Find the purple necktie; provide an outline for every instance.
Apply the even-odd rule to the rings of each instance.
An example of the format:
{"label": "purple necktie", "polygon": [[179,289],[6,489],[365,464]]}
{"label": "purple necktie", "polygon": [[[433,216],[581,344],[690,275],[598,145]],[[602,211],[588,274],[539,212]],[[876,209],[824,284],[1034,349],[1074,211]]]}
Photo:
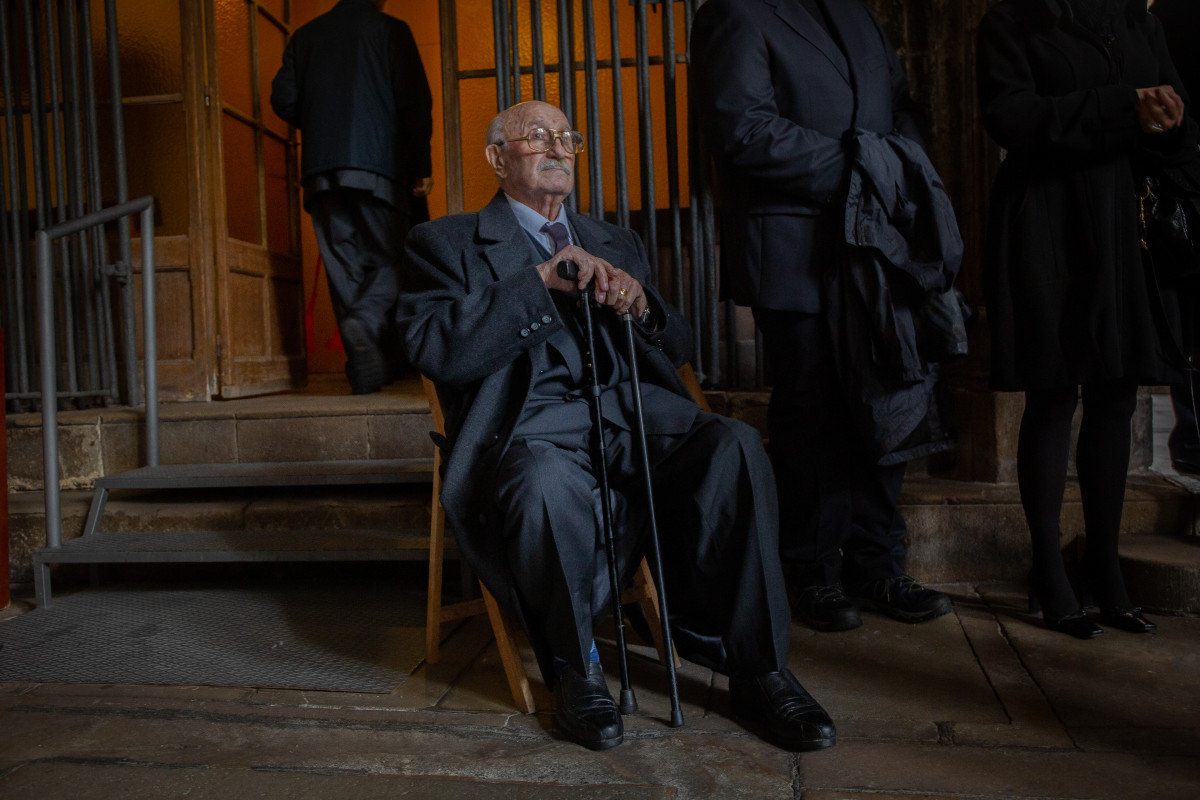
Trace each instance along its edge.
{"label": "purple necktie", "polygon": [[561,223],[556,222],[547,223],[541,228],[541,232],[549,235],[553,242],[553,247],[552,256],[571,244],[566,226]]}

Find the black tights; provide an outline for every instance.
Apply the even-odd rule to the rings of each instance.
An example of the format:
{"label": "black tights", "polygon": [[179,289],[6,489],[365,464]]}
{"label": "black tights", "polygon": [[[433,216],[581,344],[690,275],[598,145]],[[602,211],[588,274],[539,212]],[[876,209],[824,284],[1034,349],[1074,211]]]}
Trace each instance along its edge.
{"label": "black tights", "polygon": [[[1082,392],[1083,410],[1076,459],[1086,534],[1086,549],[1083,561],[1084,580],[1101,608],[1124,608],[1130,606],[1119,564],[1118,541],[1130,451],[1130,423],[1136,403],[1137,386],[1123,381],[1084,385]],[[1065,488],[1072,422],[1078,393],[1075,387],[1026,392],[1026,405],[1020,428],[1018,451],[1018,476],[1021,498],[1031,535],[1033,557],[1032,586],[1047,619],[1056,619],[1077,611],[1080,605],[1067,578],[1061,553],[1059,521]]]}

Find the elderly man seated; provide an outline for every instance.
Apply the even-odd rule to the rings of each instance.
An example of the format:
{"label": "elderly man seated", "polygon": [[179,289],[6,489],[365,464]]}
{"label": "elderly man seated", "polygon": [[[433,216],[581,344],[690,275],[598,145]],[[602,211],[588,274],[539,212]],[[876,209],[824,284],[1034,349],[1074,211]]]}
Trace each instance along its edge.
{"label": "elderly man seated", "polygon": [[[609,607],[608,571],[600,530],[600,492],[592,468],[592,431],[578,299],[590,283],[596,302],[596,349],[619,570],[626,577],[644,552],[647,514],[631,430],[634,411],[628,361],[618,315],[632,313],[665,575],[675,644],[683,657],[729,676],[732,710],[788,750],[812,750],[835,744],[832,720],[786,668],[791,623],[778,553],[777,504],[771,467],[755,430],[739,421],[700,411],[674,371],[689,355],[688,325],[648,283],[649,269],[642,241],[632,232],[567,211],[563,203],[573,189],[575,161],[585,142],[558,108],[536,100],[510,107],[489,124],[485,154],[501,189],[481,212],[444,217],[414,228],[407,239],[398,322],[409,362],[434,381],[447,418],[442,502],[470,566],[529,636],[546,683],[556,692],[556,724],[567,738],[592,749],[612,748],[624,739],[621,717],[606,684],[593,639],[593,627]],[[576,278],[564,279],[555,267],[566,259],[579,267]]]}

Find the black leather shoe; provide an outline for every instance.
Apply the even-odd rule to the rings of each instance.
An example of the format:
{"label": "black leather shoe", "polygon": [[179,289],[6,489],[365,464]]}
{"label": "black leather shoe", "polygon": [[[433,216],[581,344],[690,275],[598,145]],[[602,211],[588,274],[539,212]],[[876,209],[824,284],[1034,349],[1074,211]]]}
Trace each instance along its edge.
{"label": "black leather shoe", "polygon": [[923,586],[907,575],[901,577],[873,581],[852,592],[853,596],[860,598],[863,604],[901,621],[909,623],[921,623],[950,613],[953,608],[952,602],[947,595]]}
{"label": "black leather shoe", "polygon": [[1067,634],[1076,638],[1085,640],[1095,638],[1104,633],[1103,628],[1091,621],[1084,612],[1080,611],[1055,619],[1043,618],[1047,628],[1054,631]]}
{"label": "black leather shoe", "polygon": [[823,586],[810,586],[803,590],[795,599],[792,605],[794,614],[809,627],[815,630],[828,632],[851,630],[860,626],[862,622],[859,610],[846,596],[841,586],[835,584]]}
{"label": "black leather shoe", "polygon": [[1186,458],[1172,459],[1172,468],[1177,472],[1183,474],[1196,475],[1200,475],[1200,459],[1193,457]]}
{"label": "black leather shoe", "polygon": [[386,380],[386,364],[379,342],[372,337],[367,328],[358,318],[351,316],[339,322],[339,330],[347,357],[346,372],[353,394],[367,394],[380,391]]}
{"label": "black leather shoe", "polygon": [[762,725],[773,743],[792,751],[808,751],[829,748],[837,742],[834,724],[826,712],[808,693],[788,669],[751,678],[731,677],[729,682],[731,703],[734,713],[745,720]]}
{"label": "black leather shoe", "polygon": [[1100,613],[1102,621],[1106,624],[1124,631],[1135,633],[1151,633],[1157,630],[1157,625],[1144,617],[1141,608],[1136,607],[1121,609],[1102,609]]}
{"label": "black leather shoe", "polygon": [[568,738],[576,743],[593,750],[604,750],[621,744],[623,740],[623,723],[615,702],[608,689],[601,666],[596,662],[589,662],[587,677],[568,667],[560,676],[556,688],[557,706],[555,716],[555,721],[560,731]]}

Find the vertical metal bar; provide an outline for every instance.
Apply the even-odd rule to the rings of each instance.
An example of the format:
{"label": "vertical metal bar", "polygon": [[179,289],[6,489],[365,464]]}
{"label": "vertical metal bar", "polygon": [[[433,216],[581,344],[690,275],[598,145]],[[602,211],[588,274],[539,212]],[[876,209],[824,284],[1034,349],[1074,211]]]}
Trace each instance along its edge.
{"label": "vertical metal bar", "polygon": [[546,101],[545,63],[541,4],[540,0],[530,0],[531,52],[533,76],[533,95],[536,100]]}
{"label": "vertical metal bar", "polygon": [[37,296],[42,409],[44,502],[46,515],[45,520],[48,548],[61,547],[61,512],[59,483],[56,368],[53,275],[51,240],[45,229],[36,233]]}
{"label": "vertical metal bar", "polygon": [[[34,187],[35,205],[34,209],[35,230],[40,230],[50,224],[47,214],[49,199],[49,171],[46,165],[45,114],[42,81],[42,54],[37,45],[40,39],[40,16],[29,0],[24,0],[25,22],[26,61],[30,104],[30,151],[32,158],[32,179]],[[57,369],[58,364],[51,364],[50,369]],[[26,202],[26,196],[22,196],[22,202]]]}
{"label": "vertical metal bar", "polygon": [[596,38],[593,0],[582,0],[583,28],[585,96],[585,107],[588,143],[589,213],[594,219],[602,220],[604,216],[604,193],[602,163],[602,139],[600,127],[600,117],[598,87],[598,68],[596,50]]}
{"label": "vertical metal bar", "polygon": [[[91,31],[90,0],[77,0],[81,50],[80,65],[82,69],[84,88],[85,120],[87,127],[87,162],[88,212],[97,212],[102,206],[98,107],[94,69],[94,53]],[[115,330],[110,284],[103,272],[108,252],[103,230],[98,227],[91,230],[92,245],[91,260],[88,266],[89,279],[93,288],[92,297],[96,310],[101,337],[102,373],[105,387],[113,399],[118,399],[120,390],[116,354]]]}
{"label": "vertical metal bar", "polygon": [[707,377],[707,354],[705,347],[709,320],[708,316],[707,271],[706,254],[703,249],[700,207],[700,176],[704,162],[703,146],[695,112],[694,87],[691,79],[690,38],[693,10],[693,0],[686,0],[684,5],[687,78],[689,163],[688,167],[689,201],[688,205],[690,234],[690,272],[693,306],[693,365],[701,382]]}
{"label": "vertical metal bar", "polygon": [[[574,49],[573,0],[557,0],[558,45],[559,57],[559,106],[568,120],[575,120],[574,59]],[[577,208],[577,195],[573,192],[566,200],[567,208],[574,212]]]}
{"label": "vertical metal bar", "polygon": [[520,35],[518,13],[518,0],[509,0],[509,13],[510,57],[512,81],[512,95],[514,104],[522,101],[521,72]]}
{"label": "vertical metal bar", "polygon": [[[68,189],[70,214],[75,219],[85,214],[83,167],[84,161],[82,119],[83,112],[80,100],[78,53],[79,45],[73,4],[68,0],[62,3],[63,41],[61,49],[63,55],[65,80],[64,87],[71,125],[68,130],[70,145],[67,152]],[[101,389],[101,358],[96,310],[93,302],[94,282],[88,271],[88,237],[86,232],[81,232],[74,237],[72,268],[77,277],[85,338],[87,377],[88,389]]]}
{"label": "vertical metal bar", "polygon": [[[690,141],[695,149],[695,169],[692,177],[694,190],[698,200],[699,235],[704,294],[704,316],[707,322],[706,328],[708,351],[708,376],[710,381],[717,384],[732,377],[732,373],[724,373],[720,357],[720,282],[716,249],[716,223],[712,192],[709,151],[699,125],[698,115],[692,113],[693,125]],[[695,11],[703,0],[689,0],[690,13],[687,19],[689,48],[691,39],[691,24]],[[736,330],[731,329],[726,332],[726,339],[731,350],[736,347]],[[692,86],[690,70],[690,49],[688,53],[689,75],[689,86]]]}
{"label": "vertical metal bar", "polygon": [[[117,204],[124,204],[128,199],[125,142],[119,57],[119,38],[117,28],[116,0],[105,0],[107,51],[110,100],[112,112],[113,150]],[[121,280],[127,403],[133,405],[137,403],[140,394],[137,367],[136,331],[132,274],[131,230],[129,218],[118,219],[118,237],[122,276]]]}
{"label": "vertical metal bar", "polygon": [[685,282],[682,267],[682,238],[680,208],[679,151],[677,110],[674,0],[664,0],[660,5],[662,16],[664,108],[665,118],[665,141],[667,152],[668,196],[671,226],[671,259],[673,296],[676,307],[685,309]]}
{"label": "vertical metal bar", "polygon": [[[46,18],[45,37],[52,150],[47,159],[47,169],[53,164],[54,214],[55,221],[61,223],[67,218],[67,203],[65,195],[64,174],[66,170],[62,126],[58,55],[55,38],[58,26],[54,0],[48,0],[45,5]],[[76,329],[77,313],[74,287],[70,267],[69,240],[59,239],[59,267],[62,273],[62,303],[65,312],[62,316],[63,336],[63,365],[66,374],[67,390],[73,393],[79,390],[76,344]]]}
{"label": "vertical metal bar", "polygon": [[573,52],[573,32],[571,24],[570,4],[573,0],[557,0],[557,9],[559,89],[558,105],[570,121],[574,119],[574,75]]}
{"label": "vertical metal bar", "polygon": [[140,215],[143,285],[143,335],[144,341],[146,448],[148,466],[157,466],[159,462],[158,418],[157,355],[157,341],[155,299],[154,227],[153,204],[148,202]]}
{"label": "vertical metal bar", "polygon": [[659,284],[657,227],[654,173],[653,130],[650,92],[647,5],[646,0],[635,0],[635,10],[637,93],[639,112],[639,125],[642,208],[644,223],[643,235],[649,254],[652,278],[655,284]]}
{"label": "vertical metal bar", "polygon": [[737,387],[740,383],[740,376],[738,368],[736,309],[734,302],[727,299],[724,303],[726,337],[727,341],[726,358],[726,368],[727,376],[726,385],[731,388]]}
{"label": "vertical metal bar", "polygon": [[48,171],[45,162],[45,114],[42,91],[42,62],[37,43],[40,38],[40,15],[36,14],[29,0],[24,0],[26,46],[30,102],[31,151],[34,176],[36,229],[46,228],[48,222],[46,211],[49,200]]}
{"label": "vertical metal bar", "polygon": [[[12,376],[7,384],[16,392],[23,393],[30,391],[28,376],[30,369],[26,314],[25,257],[27,239],[24,235],[21,211],[23,204],[23,178],[24,152],[18,131],[22,129],[20,95],[14,91],[14,55],[9,47],[8,4],[0,7],[0,56],[3,60],[3,84],[5,100],[5,160],[8,174],[6,181],[10,228],[8,244],[11,259],[6,270],[6,317],[8,328],[7,340],[12,342],[16,360],[6,360],[6,367]],[[18,151],[21,156],[18,164]]]}
{"label": "vertical metal bar", "polygon": [[511,105],[511,81],[509,73],[509,61],[507,53],[509,39],[506,34],[508,27],[508,5],[507,0],[493,0],[494,51],[494,60],[496,68],[497,98],[497,109],[499,113]]}
{"label": "vertical metal bar", "polygon": [[443,127],[445,136],[446,192],[448,213],[460,213],[464,208],[463,193],[462,163],[463,151],[461,113],[459,98],[457,19],[455,0],[439,0],[439,15],[442,62]]}
{"label": "vertical metal bar", "polygon": [[629,203],[622,78],[622,64],[620,42],[619,0],[609,0],[612,71],[613,112],[614,130],[614,155],[616,202],[616,223],[622,227],[629,227]]}

